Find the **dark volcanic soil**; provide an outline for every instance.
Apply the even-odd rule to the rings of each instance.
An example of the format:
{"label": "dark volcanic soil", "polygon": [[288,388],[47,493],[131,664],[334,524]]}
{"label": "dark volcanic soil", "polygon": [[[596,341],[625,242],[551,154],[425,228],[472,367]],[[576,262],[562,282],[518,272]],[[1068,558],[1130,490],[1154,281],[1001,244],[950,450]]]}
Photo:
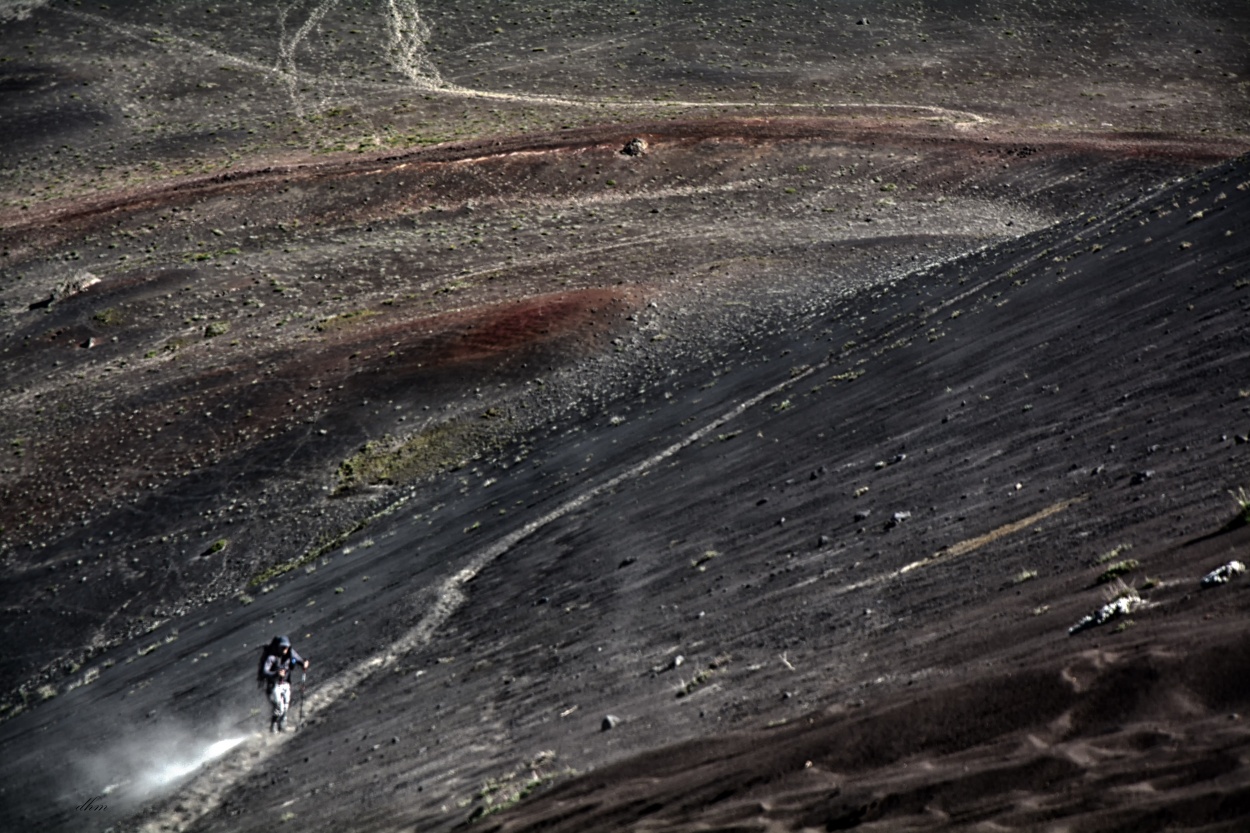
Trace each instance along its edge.
{"label": "dark volcanic soil", "polygon": [[[1245,73],[1250,20],[1241,5],[930,4],[925,10],[657,2],[634,9],[395,3],[360,9],[308,2],[284,8],[131,3],[121,10],[36,2],[0,5],[0,250],[0,527],[3,702],[0,829],[239,831],[292,823],[314,830],[430,830],[1243,829],[1250,815],[1245,577],[1200,590],[1203,573],[1250,554],[1244,509],[1250,429],[1250,174]],[[313,659],[298,733],[261,736],[263,697],[249,687],[255,649],[281,632]],[[1069,635],[1080,618],[1116,599],[1129,613]]]}
{"label": "dark volcanic soil", "polygon": [[[1083,200],[1126,200],[1157,179],[1234,151],[1236,143],[1093,136],[999,136],[984,128],[971,138],[949,127],[850,120],[776,119],[588,131],[499,148],[496,143],[196,180],[45,213],[4,232],[11,254],[48,278],[69,275],[68,298],[26,277],[10,293],[18,310],[3,358],[12,393],[3,421],[9,444],[3,522],[11,543],[9,633],[26,651],[5,658],[5,672],[19,679],[89,657],[48,628],[75,628],[76,645],[97,649],[271,574],[273,565],[311,559],[393,498],[367,492],[375,481],[398,479],[379,463],[362,479],[343,464],[368,441],[385,451],[420,446],[407,480],[517,441],[563,413],[584,411],[597,386],[672,372],[746,326],[769,331],[747,313],[791,319],[801,304],[818,310],[856,286],[879,283],[963,246],[1042,226]],[[38,255],[78,240],[86,263],[126,239],[146,239],[142,266],[117,265],[105,277]],[[651,149],[642,160],[618,152],[630,135],[646,135]],[[120,525],[126,529],[123,559],[107,551]],[[438,194],[440,205],[411,205],[417,190]],[[184,250],[186,240],[220,240],[215,249]]]}

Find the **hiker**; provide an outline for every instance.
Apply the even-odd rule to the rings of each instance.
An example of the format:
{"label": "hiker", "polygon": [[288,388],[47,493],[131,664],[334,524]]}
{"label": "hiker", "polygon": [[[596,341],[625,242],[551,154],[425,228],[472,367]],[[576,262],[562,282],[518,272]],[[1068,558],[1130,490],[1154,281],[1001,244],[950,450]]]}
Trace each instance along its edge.
{"label": "hiker", "polygon": [[270,732],[283,732],[285,727],[285,721],[291,698],[290,671],[296,666],[300,666],[306,671],[309,666],[309,661],[301,657],[292,647],[289,638],[285,636],[275,636],[263,651],[258,671],[258,681],[265,686],[267,696],[273,707],[270,728]]}

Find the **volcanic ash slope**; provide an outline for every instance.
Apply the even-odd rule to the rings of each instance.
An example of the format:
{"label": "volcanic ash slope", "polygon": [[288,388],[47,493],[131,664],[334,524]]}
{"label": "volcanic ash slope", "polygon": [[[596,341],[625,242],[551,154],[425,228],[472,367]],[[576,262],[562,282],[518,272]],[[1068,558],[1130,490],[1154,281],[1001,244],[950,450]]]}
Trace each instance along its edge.
{"label": "volcanic ash slope", "polygon": [[[1240,583],[1200,592],[1200,576],[1250,545],[1226,492],[1247,480],[1247,342],[1250,164],[1244,157],[1130,201],[902,279],[889,290],[836,303],[817,327],[781,333],[757,347],[775,359],[753,366],[726,352],[718,366],[667,381],[674,390],[711,375],[724,419],[666,456],[659,441],[651,465],[626,467],[495,556],[459,588],[466,597],[429,638],[330,707],[260,772],[238,783],[194,830],[263,829],[291,811],[273,798],[273,784],[301,797],[298,816],[317,829],[449,829],[477,815],[476,830],[842,829],[875,820],[877,830],[985,824],[1103,830],[1126,822],[1231,830],[1250,813],[1244,678],[1250,666],[1244,638],[1247,598]],[[567,441],[586,454],[659,431],[660,418],[640,416],[617,426],[601,414]],[[1142,602],[1130,616],[1069,637],[1073,623],[1130,586]],[[500,805],[554,779],[556,787],[499,814]]]}

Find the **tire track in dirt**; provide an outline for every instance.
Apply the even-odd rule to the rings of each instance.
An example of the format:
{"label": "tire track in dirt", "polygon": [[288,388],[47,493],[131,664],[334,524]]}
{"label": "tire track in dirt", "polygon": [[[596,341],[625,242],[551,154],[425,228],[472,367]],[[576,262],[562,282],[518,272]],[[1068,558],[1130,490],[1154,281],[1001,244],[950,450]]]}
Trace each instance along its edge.
{"label": "tire track in dirt", "polygon": [[436,66],[429,57],[427,45],[432,33],[430,26],[421,18],[420,11],[412,0],[387,0],[386,19],[388,38],[386,53],[390,58],[392,65],[421,89],[435,90],[444,83]]}
{"label": "tire track in dirt", "polygon": [[[300,4],[301,0],[297,0],[290,5],[280,8],[278,15],[279,29],[280,33],[278,47],[279,59],[275,69],[283,79],[287,87],[289,97],[298,117],[304,119],[304,109],[298,89],[300,75],[296,63],[296,53],[312,31],[336,4],[338,0],[324,0],[315,7],[304,21],[290,37],[286,36],[286,19],[291,10]],[[322,96],[322,102],[326,101],[328,97]]]}

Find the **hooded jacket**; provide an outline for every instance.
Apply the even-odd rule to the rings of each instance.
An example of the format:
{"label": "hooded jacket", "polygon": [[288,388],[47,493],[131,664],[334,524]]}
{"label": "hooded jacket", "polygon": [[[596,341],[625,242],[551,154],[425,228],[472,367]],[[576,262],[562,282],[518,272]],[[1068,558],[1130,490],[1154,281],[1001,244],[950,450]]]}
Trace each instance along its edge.
{"label": "hooded jacket", "polygon": [[[280,680],[280,672],[285,669],[288,673],[293,667],[304,664],[304,660],[291,645],[289,638],[284,636],[274,638],[264,650],[258,674],[259,680],[270,688]],[[282,649],[290,649],[284,657]]]}

